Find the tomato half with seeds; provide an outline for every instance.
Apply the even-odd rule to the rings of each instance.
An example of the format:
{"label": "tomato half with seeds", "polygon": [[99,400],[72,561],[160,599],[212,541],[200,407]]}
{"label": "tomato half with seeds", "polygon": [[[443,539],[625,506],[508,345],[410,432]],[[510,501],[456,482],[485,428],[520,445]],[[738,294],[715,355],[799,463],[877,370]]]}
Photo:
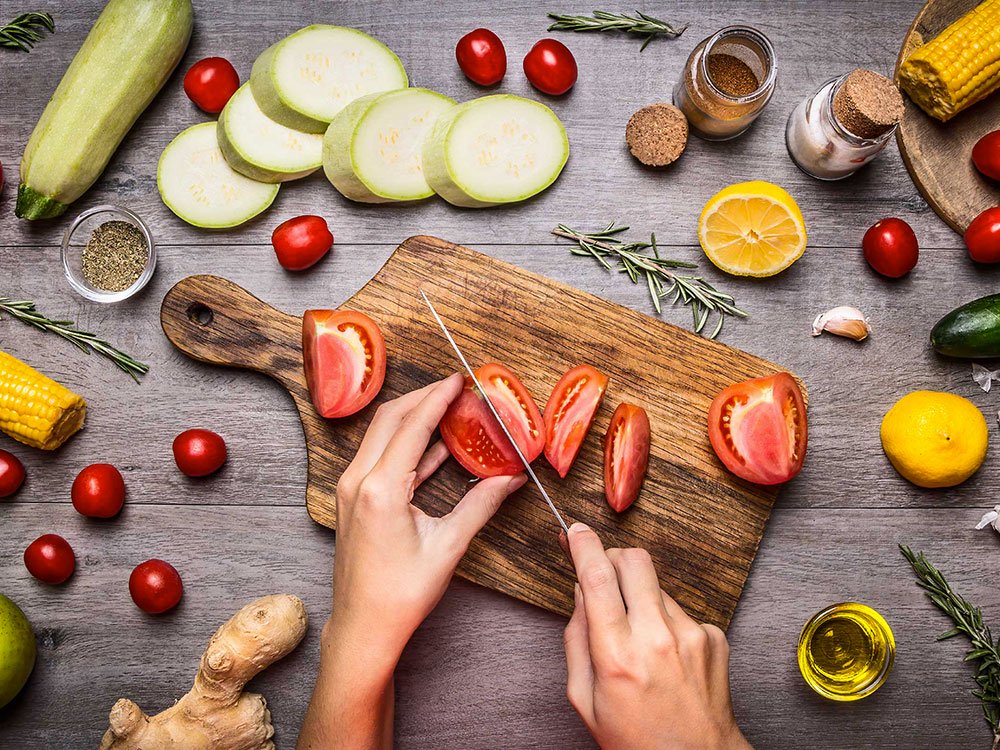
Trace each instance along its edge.
{"label": "tomato half with seeds", "polygon": [[[452,456],[468,471],[480,478],[515,475],[524,470],[516,452],[471,379],[467,377],[464,390],[450,406],[440,424],[441,435]],[[475,374],[526,459],[531,462],[542,453],[545,443],[542,418],[537,406],[526,388],[511,370],[502,364],[492,363],[480,367]]]}
{"label": "tomato half with seeds", "polygon": [[615,410],[605,436],[604,447],[604,477],[606,498],[613,511],[622,512],[633,504],[638,497],[648,469],[651,438],[650,424],[645,410],[633,404],[621,403]]}
{"label": "tomato half with seeds", "polygon": [[805,402],[797,383],[788,372],[779,372],[774,375],[750,380],[730,386],[722,391],[710,405],[708,424],[711,444],[722,463],[732,472],[745,480],[762,485],[772,485],[786,482],[798,474],[802,466],[807,446],[807,419]]}
{"label": "tomato half with seeds", "polygon": [[386,353],[383,335],[377,323],[367,315],[354,311],[326,310],[307,310],[303,317],[303,355],[306,380],[313,404],[320,415],[329,418],[346,417],[359,411],[369,404],[380,391],[384,382],[386,367]]}
{"label": "tomato half with seeds", "polygon": [[569,370],[558,382],[549,398],[544,410],[545,440],[544,456],[561,477],[565,478],[576,458],[604,396],[608,383],[608,377],[590,365],[580,365]]}

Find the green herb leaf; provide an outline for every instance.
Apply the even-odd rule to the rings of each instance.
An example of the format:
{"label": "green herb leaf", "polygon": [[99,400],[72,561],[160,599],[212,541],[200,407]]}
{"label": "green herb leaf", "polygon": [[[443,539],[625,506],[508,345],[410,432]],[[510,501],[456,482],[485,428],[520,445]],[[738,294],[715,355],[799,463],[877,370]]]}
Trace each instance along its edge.
{"label": "green herb leaf", "polygon": [[45,31],[53,34],[56,28],[51,14],[38,12],[29,12],[19,16],[9,23],[0,28],[0,47],[14,48],[29,52],[34,44],[42,38]]}
{"label": "green herb leaf", "polygon": [[564,14],[549,12],[548,17],[554,21],[549,27],[549,31],[563,30],[577,32],[596,32],[619,31],[629,34],[644,35],[645,39],[640,48],[641,53],[655,37],[661,35],[670,38],[680,37],[688,25],[677,26],[640,12],[632,16],[605,11],[595,10],[591,16]]}

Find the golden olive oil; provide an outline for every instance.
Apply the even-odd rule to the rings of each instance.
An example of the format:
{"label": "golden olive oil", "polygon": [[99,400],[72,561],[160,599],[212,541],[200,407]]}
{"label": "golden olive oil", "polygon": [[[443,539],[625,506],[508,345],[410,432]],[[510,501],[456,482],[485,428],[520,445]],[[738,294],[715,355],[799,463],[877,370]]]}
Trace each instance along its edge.
{"label": "golden olive oil", "polygon": [[892,668],[895,652],[895,644],[891,628],[880,614],[868,606],[853,601],[830,606],[817,614],[806,623],[800,636],[797,651],[800,671],[811,688],[824,697],[839,701],[857,700],[871,694],[885,682]]}

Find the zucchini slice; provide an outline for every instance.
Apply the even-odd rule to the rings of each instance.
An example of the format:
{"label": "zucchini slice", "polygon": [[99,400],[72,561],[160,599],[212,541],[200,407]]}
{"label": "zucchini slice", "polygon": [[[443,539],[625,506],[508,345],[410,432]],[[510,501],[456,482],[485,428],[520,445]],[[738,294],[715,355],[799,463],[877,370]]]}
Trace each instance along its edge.
{"label": "zucchini slice", "polygon": [[249,84],[243,84],[229,100],[219,117],[217,134],[220,148],[230,166],[238,172],[254,180],[271,183],[288,181],[307,176],[322,166],[323,136],[294,130],[272,120],[262,113],[254,99]]}
{"label": "zucchini slice", "polygon": [[187,223],[203,228],[228,228],[244,223],[269,207],[277,194],[280,186],[256,181],[241,175],[230,167],[219,148],[216,122],[205,122],[188,128],[173,139],[160,156],[157,172],[157,184],[162,200],[172,212]]}
{"label": "zucchini slice", "polygon": [[431,188],[451,204],[467,207],[484,207],[524,200],[544,190],[558,178],[569,156],[569,144],[565,129],[553,111],[542,103],[512,95],[492,95],[466,102],[444,113],[435,123],[427,137],[423,149],[424,174]]}
{"label": "zucchini slice", "polygon": [[323,133],[336,114],[355,99],[368,94],[408,87],[408,79],[400,59],[384,44],[356,29],[329,25],[312,25],[299,30],[268,48],[256,60],[252,69],[250,83],[257,104],[268,117],[290,128],[310,133]]}
{"label": "zucchini slice", "polygon": [[337,190],[350,200],[373,203],[420,200],[435,194],[424,177],[422,163],[422,147],[427,133],[441,114],[456,105],[454,100],[425,88],[406,88],[388,92],[371,94],[356,100],[339,112],[330,125],[323,140],[323,162],[325,174]]}

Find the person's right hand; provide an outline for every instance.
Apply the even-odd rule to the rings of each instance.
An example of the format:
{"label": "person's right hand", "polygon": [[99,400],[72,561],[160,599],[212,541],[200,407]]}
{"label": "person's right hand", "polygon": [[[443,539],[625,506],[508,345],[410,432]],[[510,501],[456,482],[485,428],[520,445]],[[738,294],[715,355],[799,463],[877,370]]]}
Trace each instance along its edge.
{"label": "person's right hand", "polygon": [[724,633],[716,626],[694,622],[660,587],[649,553],[641,549],[605,549],[595,532],[579,522],[570,528],[568,542],[578,579],[575,610],[564,634],[568,669],[567,697],[603,750],[750,750],[750,746],[741,733],[734,718],[729,687],[729,647]]}

